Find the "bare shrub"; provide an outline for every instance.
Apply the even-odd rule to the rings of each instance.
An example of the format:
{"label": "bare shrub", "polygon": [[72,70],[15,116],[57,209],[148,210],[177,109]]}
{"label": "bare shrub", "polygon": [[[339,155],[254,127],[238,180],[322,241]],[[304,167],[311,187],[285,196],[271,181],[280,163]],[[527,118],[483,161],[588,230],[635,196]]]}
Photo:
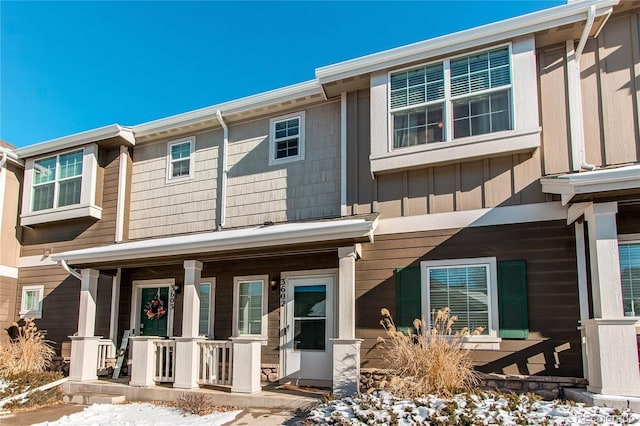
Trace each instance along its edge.
{"label": "bare shrub", "polygon": [[383,346],[389,366],[396,373],[385,386],[396,395],[402,398],[410,398],[421,397],[431,394],[447,397],[476,386],[478,382],[477,374],[473,368],[469,349],[463,348],[465,336],[479,335],[484,329],[480,327],[470,332],[466,327],[459,331],[453,332],[452,327],[458,317],[450,315],[450,308],[445,308],[433,313],[432,330],[427,329],[426,321],[417,319],[413,323],[416,330],[416,335],[409,330],[405,333],[398,330],[388,310],[384,308],[380,311],[383,318],[380,322],[386,332],[386,338],[378,338]]}
{"label": "bare shrub", "polygon": [[176,406],[186,413],[202,416],[210,414],[214,411],[215,408],[210,399],[206,394],[194,392],[184,393],[177,401]]}
{"label": "bare shrub", "polygon": [[0,344],[0,375],[6,376],[26,372],[40,372],[45,370],[50,364],[55,352],[50,342],[45,339],[43,333],[37,329],[34,321],[29,318],[25,318],[22,325],[14,323],[15,330],[15,334],[7,344]]}

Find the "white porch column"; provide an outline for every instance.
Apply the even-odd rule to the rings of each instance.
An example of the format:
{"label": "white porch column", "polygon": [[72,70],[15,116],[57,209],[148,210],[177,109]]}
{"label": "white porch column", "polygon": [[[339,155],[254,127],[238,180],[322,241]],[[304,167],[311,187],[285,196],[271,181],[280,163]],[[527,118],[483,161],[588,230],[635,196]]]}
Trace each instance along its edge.
{"label": "white porch column", "polygon": [[158,337],[148,336],[134,336],[129,338],[131,343],[132,367],[131,378],[129,384],[133,386],[147,387],[155,385],[154,377],[155,371],[155,346],[154,341]]}
{"label": "white porch column", "polygon": [[201,272],[203,267],[202,262],[194,260],[184,261],[185,277],[183,291],[183,307],[182,338],[176,338],[176,357],[175,380],[173,386],[177,388],[190,389],[198,387],[199,359],[198,344],[200,300],[197,285],[201,278]]}
{"label": "white porch column", "polygon": [[82,269],[81,274],[81,284],[78,329],[77,336],[71,336],[72,343],[71,348],[71,355],[69,379],[75,381],[80,381],[97,380],[98,344],[101,336],[94,336],[95,327],[97,287],[99,271],[94,269]]}
{"label": "white porch column", "polygon": [[585,209],[585,216],[588,230],[593,308],[595,318],[581,321],[584,329],[586,339],[587,363],[589,385],[587,391],[609,395],[640,397],[640,372],[638,368],[638,356],[635,326],[635,319],[624,317],[617,236],[616,214],[617,202],[594,203]]}
{"label": "white porch column", "polygon": [[338,338],[332,339],[333,349],[333,392],[338,397],[356,394],[359,390],[360,368],[360,345],[363,340],[355,338],[355,262],[360,254],[360,244],[338,248],[339,268],[337,300]]}
{"label": "white porch column", "polygon": [[233,343],[233,362],[232,385],[231,392],[254,394],[261,391],[260,377],[261,369],[261,352],[262,344],[266,339],[262,337],[233,337],[230,339]]}

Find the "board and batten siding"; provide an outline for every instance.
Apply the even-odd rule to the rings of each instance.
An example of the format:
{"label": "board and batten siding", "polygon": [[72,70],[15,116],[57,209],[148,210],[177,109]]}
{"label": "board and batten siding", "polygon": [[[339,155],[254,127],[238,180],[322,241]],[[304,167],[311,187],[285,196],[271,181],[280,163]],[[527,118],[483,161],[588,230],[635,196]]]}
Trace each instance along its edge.
{"label": "board and batten siding", "polygon": [[218,186],[218,162],[222,130],[217,130],[195,135],[195,145],[194,149],[195,165],[192,178],[167,183],[167,150],[170,139],[136,146],[133,152],[133,161],[128,222],[128,235],[130,239],[135,239],[214,230],[216,225],[216,193]]}
{"label": "board and batten siding", "polygon": [[348,141],[347,160],[348,168],[347,199],[347,210],[349,214],[379,212],[382,218],[439,213],[523,204],[544,202],[545,198],[540,185],[541,170],[540,150],[527,154],[515,154],[437,166],[413,169],[399,172],[378,174],[372,179],[369,165],[370,143],[369,91],[358,91],[347,94],[347,137]]}
{"label": "board and batten siding", "polygon": [[375,242],[362,245],[362,258],[356,262],[356,337],[364,339],[361,354],[363,368],[386,366],[384,353],[376,339],[385,335],[380,323],[380,308],[387,307],[396,319],[396,269],[411,266],[420,266],[420,261],[487,257],[496,257],[497,261],[525,260],[527,269],[527,292],[529,315],[529,337],[523,340],[502,339],[499,350],[473,350],[474,365],[482,371],[509,374],[531,374],[582,377],[580,334],[577,330],[579,315],[574,229],[563,221],[550,221],[498,226],[443,230],[386,235],[377,235]]}
{"label": "board and batten siding", "polygon": [[[588,40],[580,60],[582,101],[584,128],[586,161],[599,167],[636,163],[640,161],[640,109],[638,105],[640,73],[640,48],[639,15],[634,13],[611,17],[597,38]],[[569,172],[571,168],[571,140],[568,125],[567,97],[566,48],[564,44],[541,49],[538,53],[540,101],[542,127],[543,173],[549,175]]]}
{"label": "board and batten siding", "polygon": [[305,151],[304,160],[286,163],[269,165],[269,118],[262,119],[230,126],[229,156],[228,160],[229,168],[227,196],[227,227],[235,227],[261,224],[268,221],[275,222],[320,218],[336,217],[340,215],[340,102],[330,102],[305,109]]}

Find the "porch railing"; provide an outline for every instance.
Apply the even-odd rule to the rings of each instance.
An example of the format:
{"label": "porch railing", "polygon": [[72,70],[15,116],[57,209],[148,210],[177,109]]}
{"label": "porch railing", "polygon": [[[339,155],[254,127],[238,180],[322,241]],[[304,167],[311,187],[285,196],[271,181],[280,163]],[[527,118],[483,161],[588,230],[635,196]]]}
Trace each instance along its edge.
{"label": "porch railing", "polygon": [[175,378],[174,376],[175,372],[175,340],[154,340],[155,350],[155,362],[156,360],[154,380],[157,382],[174,382]]}
{"label": "porch railing", "polygon": [[233,343],[230,341],[222,341],[208,340],[198,342],[200,350],[200,366],[198,380],[199,384],[208,385],[232,385],[232,373]]}
{"label": "porch railing", "polygon": [[101,339],[98,344],[98,348],[97,371],[98,375],[107,373],[107,370],[111,361],[115,356],[115,347],[113,343],[110,339]]}

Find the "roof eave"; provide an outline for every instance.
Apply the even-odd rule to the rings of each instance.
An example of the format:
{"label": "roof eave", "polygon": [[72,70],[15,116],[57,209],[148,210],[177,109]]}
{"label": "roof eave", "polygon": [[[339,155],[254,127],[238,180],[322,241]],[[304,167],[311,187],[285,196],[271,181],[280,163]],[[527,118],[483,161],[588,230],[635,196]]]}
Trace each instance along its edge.
{"label": "roof eave", "polygon": [[596,5],[596,17],[608,14],[613,6],[618,4],[620,0],[584,0],[496,22],[423,41],[373,54],[316,69],[316,76],[319,82],[323,84],[404,64],[414,61],[421,60],[503,40],[525,35],[586,19],[588,10],[591,5]]}
{"label": "roof eave", "polygon": [[110,125],[46,141],[33,145],[16,149],[15,152],[20,158],[27,158],[84,145],[91,143],[113,138],[118,137],[127,145],[131,146],[135,145],[135,138],[131,128],[118,125],[117,123]]}

